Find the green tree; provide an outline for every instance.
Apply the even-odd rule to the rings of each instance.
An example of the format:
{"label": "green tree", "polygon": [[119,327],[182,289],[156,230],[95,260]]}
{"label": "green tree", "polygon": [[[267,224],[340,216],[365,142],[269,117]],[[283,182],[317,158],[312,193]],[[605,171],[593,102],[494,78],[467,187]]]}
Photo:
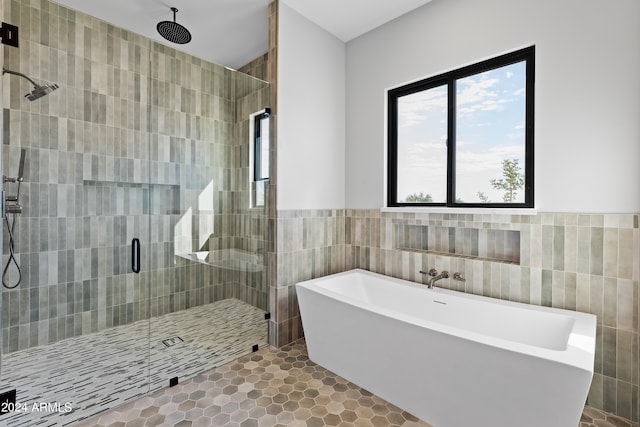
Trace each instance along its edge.
{"label": "green tree", "polygon": [[432,196],[429,194],[425,194],[422,192],[418,193],[415,193],[411,194],[406,197],[405,202],[409,203],[414,202],[428,203],[433,202]]}
{"label": "green tree", "polygon": [[478,191],[477,193],[477,197],[479,198],[482,203],[489,203],[491,202],[484,192]]}
{"label": "green tree", "polygon": [[502,162],[503,170],[503,178],[490,180],[491,185],[496,189],[505,191],[503,198],[504,202],[509,203],[513,203],[516,198],[517,190],[524,188],[524,175],[520,172],[521,170],[518,159],[506,159]]}

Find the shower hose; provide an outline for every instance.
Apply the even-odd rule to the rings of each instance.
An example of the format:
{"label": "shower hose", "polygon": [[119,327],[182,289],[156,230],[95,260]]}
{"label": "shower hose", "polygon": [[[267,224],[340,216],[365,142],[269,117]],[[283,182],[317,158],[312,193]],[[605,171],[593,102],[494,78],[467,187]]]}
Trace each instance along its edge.
{"label": "shower hose", "polygon": [[[14,249],[14,232],[17,214],[13,214],[11,225],[10,226],[8,215],[4,217],[7,227],[9,236],[9,257],[3,271],[2,278],[2,283],[5,288],[9,289],[13,289],[17,287],[21,282],[22,274],[20,266],[15,256]],[[9,268],[12,263],[15,264],[18,274],[17,282],[13,285],[7,284],[7,273]]]}
{"label": "shower hose", "polygon": [[[9,257],[2,273],[2,285],[7,289],[14,289],[21,283],[22,275],[20,266],[15,256],[14,232],[15,228],[17,213],[13,213],[11,224],[10,224],[7,212],[4,212],[4,219],[7,227],[9,238]],[[9,268],[12,263],[15,264],[18,275],[16,283],[12,285],[7,284],[7,275]],[[21,179],[19,179],[17,193],[15,203],[17,203],[19,199]]]}

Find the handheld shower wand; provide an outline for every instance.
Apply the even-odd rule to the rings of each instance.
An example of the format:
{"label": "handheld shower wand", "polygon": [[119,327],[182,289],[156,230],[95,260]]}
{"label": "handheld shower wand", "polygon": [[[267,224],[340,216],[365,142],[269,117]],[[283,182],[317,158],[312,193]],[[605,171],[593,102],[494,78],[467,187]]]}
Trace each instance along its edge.
{"label": "handheld shower wand", "polygon": [[[22,207],[19,203],[20,187],[23,180],[24,167],[26,154],[24,147],[21,151],[17,178],[3,176],[3,183],[12,182],[18,184],[17,191],[15,196],[5,196],[3,203],[4,207],[3,216],[7,227],[9,238],[9,258],[3,270],[2,277],[2,283],[5,288],[10,289],[16,288],[20,283],[22,278],[22,274],[20,266],[15,256],[15,246],[14,233],[17,215],[22,214]],[[7,284],[7,275],[9,268],[12,263],[15,265],[19,277],[14,285]],[[10,225],[8,214],[13,214],[11,225]]]}
{"label": "handheld shower wand", "polygon": [[18,176],[18,181],[21,182],[23,181],[24,168],[25,162],[26,153],[26,149],[22,148],[21,150],[21,154],[19,163]]}

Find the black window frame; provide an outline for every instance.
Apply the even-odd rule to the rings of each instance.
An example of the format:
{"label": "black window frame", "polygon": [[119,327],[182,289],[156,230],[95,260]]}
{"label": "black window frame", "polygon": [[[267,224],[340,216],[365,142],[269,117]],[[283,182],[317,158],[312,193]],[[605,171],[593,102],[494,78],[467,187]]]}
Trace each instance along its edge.
{"label": "black window frame", "polygon": [[[253,147],[253,181],[257,182],[267,180],[269,179],[270,171],[268,172],[267,176],[262,176],[261,172],[262,166],[262,120],[270,117],[270,109],[266,107],[263,112],[254,116],[254,124]],[[266,168],[271,169],[268,164]]]}
{"label": "black window frame", "polygon": [[[387,97],[388,122],[387,149],[387,207],[465,207],[498,208],[534,208],[534,97],[535,75],[535,45],[525,48],[454,70],[389,90]],[[517,63],[526,60],[525,107],[525,157],[524,172],[525,178],[524,191],[525,201],[518,203],[463,203],[455,202],[456,108],[456,80]],[[397,105],[398,98],[446,84],[448,96],[447,105],[447,201],[430,203],[424,202],[410,203],[397,201],[397,136],[398,117]]]}

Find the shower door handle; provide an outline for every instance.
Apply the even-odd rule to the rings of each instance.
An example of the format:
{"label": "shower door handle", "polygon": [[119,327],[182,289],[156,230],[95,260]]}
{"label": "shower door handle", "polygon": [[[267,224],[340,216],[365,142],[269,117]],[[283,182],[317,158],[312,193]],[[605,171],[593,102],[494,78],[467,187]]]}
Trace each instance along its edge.
{"label": "shower door handle", "polygon": [[131,264],[132,270],[135,274],[140,272],[140,242],[138,238],[133,238],[132,241],[132,251]]}

